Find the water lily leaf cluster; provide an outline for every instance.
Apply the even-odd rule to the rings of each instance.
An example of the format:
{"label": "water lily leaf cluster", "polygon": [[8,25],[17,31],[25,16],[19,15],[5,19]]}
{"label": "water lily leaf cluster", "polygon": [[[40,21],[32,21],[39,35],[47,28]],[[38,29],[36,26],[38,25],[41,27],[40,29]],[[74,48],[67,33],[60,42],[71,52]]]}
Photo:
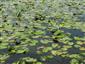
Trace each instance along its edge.
{"label": "water lily leaf cluster", "polygon": [[0,64],[85,64],[85,0],[47,0],[0,0]]}

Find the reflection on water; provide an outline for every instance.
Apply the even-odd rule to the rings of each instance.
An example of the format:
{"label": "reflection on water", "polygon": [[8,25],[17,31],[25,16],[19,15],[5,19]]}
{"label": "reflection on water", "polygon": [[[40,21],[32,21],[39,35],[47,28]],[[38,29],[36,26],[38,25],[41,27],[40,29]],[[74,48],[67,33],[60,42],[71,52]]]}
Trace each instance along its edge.
{"label": "reflection on water", "polygon": [[85,14],[81,14],[83,15],[79,15],[78,19],[83,22],[85,22]]}
{"label": "reflection on water", "polygon": [[83,37],[85,34],[85,33],[78,29],[71,29],[65,28],[61,28],[61,30],[62,30],[66,33],[70,33],[73,37],[80,36],[78,37]]}

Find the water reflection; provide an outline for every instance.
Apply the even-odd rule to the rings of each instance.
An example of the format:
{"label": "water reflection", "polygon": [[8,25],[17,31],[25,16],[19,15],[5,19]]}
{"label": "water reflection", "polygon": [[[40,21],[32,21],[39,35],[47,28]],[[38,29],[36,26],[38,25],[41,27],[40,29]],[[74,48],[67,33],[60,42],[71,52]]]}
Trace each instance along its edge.
{"label": "water reflection", "polygon": [[0,53],[8,53],[8,49],[6,48],[4,49],[0,49]]}
{"label": "water reflection", "polygon": [[69,33],[74,37],[78,37],[76,36],[80,37],[84,37],[85,33],[83,32],[79,29],[71,29],[65,28],[61,28],[61,31],[62,29],[65,33]]}
{"label": "water reflection", "polygon": [[85,14],[81,14],[83,15],[79,15],[78,19],[83,22],[85,22]]}

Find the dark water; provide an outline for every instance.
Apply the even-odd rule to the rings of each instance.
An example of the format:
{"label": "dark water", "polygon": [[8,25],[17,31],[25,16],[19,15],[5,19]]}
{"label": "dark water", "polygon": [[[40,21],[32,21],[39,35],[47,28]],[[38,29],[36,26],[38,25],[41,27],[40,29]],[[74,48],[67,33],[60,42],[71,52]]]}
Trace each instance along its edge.
{"label": "dark water", "polygon": [[65,33],[69,33],[74,37],[84,37],[85,36],[85,32],[83,32],[79,29],[71,29],[65,28],[61,28],[61,31],[62,29]]}
{"label": "dark water", "polygon": [[85,36],[85,32],[83,32],[79,29],[73,29],[63,28],[59,28],[65,32],[63,33],[70,33],[71,34],[70,38],[71,36],[72,42],[76,43],[75,42],[77,41],[73,38],[75,37],[79,37],[83,38]]}
{"label": "dark water", "polygon": [[59,56],[55,56],[51,59],[44,61],[43,62],[40,58],[40,56],[45,56],[49,54],[49,53],[44,54],[42,55],[38,55],[33,52],[25,54],[15,54],[11,55],[9,59],[7,60],[6,64],[11,64],[16,61],[17,61],[21,58],[26,57],[30,57],[35,58],[39,61],[44,63],[45,64],[68,64],[70,60],[71,59],[66,58],[63,58]]}
{"label": "dark water", "polygon": [[83,15],[79,15],[78,20],[79,18],[79,21],[85,22],[85,14],[81,14]]}
{"label": "dark water", "polygon": [[[45,61],[40,60],[40,58],[41,56],[45,56],[49,54],[50,53],[46,53],[42,55],[40,55],[39,55],[35,53],[36,51],[35,49],[35,52],[28,53],[24,54],[11,54],[9,58],[7,60],[5,64],[11,64],[16,61],[20,59],[20,58],[27,57],[37,58],[38,60],[45,63],[46,64],[69,64],[70,59],[66,58],[61,58],[63,57],[57,56],[53,57],[53,59],[48,60],[44,62]],[[61,28],[61,30],[62,30],[66,33],[71,33],[72,35],[72,37],[78,36],[81,37],[85,36],[85,33],[78,29],[73,29]],[[68,50],[69,55],[70,54],[79,54],[81,51],[77,48],[74,47]],[[0,49],[0,53],[8,53],[8,49],[2,49],[1,51]]]}

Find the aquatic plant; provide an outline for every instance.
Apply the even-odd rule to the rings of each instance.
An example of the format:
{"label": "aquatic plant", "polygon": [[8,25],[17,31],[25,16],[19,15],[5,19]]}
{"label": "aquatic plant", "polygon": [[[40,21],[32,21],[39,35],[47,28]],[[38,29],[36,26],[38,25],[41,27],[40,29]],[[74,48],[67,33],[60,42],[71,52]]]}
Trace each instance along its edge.
{"label": "aquatic plant", "polygon": [[63,0],[63,3],[62,0],[0,0],[0,63],[3,64],[85,64],[85,21],[84,17],[85,15],[85,0]]}

